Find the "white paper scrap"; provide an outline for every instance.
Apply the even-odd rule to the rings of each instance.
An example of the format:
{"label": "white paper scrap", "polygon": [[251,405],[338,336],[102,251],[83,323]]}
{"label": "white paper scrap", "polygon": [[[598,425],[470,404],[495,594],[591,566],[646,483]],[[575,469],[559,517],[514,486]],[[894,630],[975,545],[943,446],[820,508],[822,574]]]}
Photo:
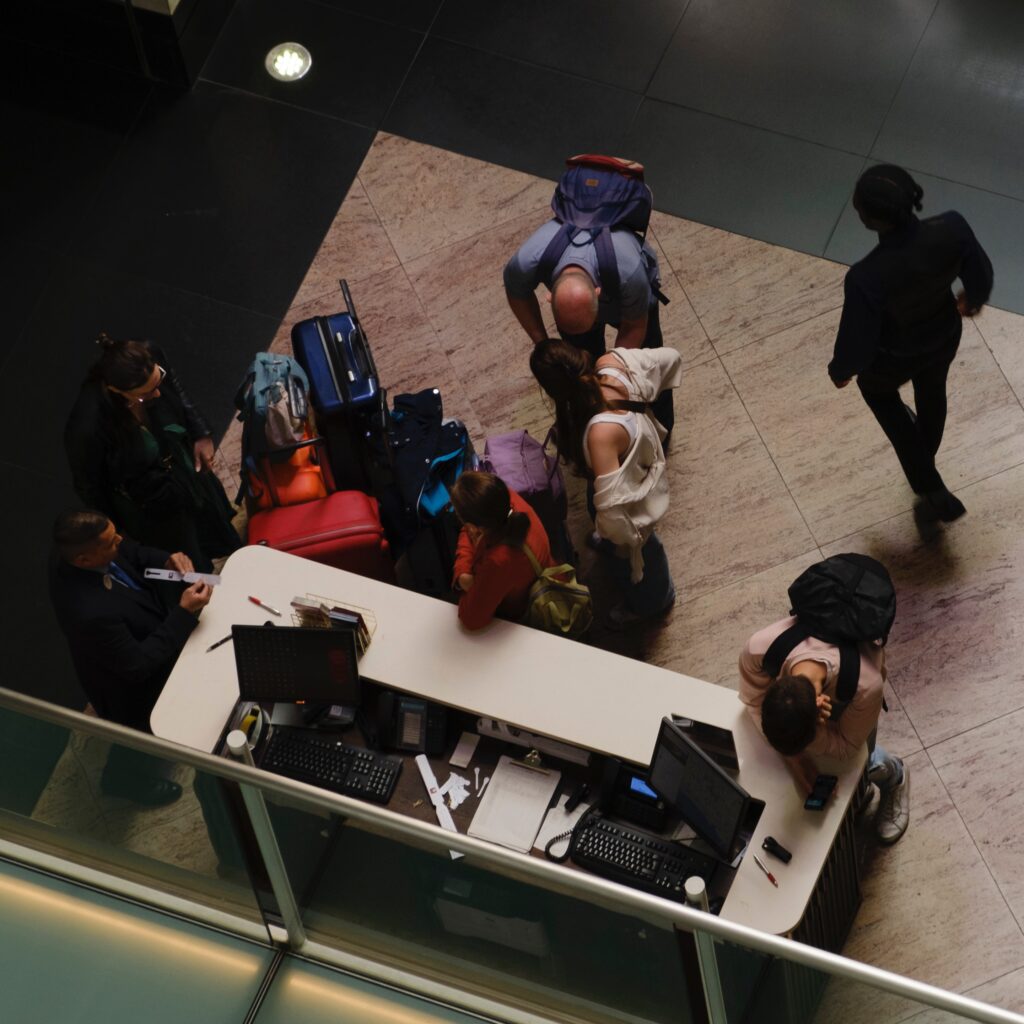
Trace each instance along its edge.
{"label": "white paper scrap", "polygon": [[463,731],[459,741],[449,761],[450,765],[462,768],[468,768],[479,740],[479,734]]}

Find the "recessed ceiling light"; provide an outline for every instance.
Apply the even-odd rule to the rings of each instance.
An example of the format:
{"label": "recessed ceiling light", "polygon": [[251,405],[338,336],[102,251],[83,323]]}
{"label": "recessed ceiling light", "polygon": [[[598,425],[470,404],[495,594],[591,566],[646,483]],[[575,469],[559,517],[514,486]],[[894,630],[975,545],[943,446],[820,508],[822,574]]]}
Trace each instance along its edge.
{"label": "recessed ceiling light", "polygon": [[310,69],[312,62],[312,58],[308,49],[301,44],[293,42],[286,42],[273,47],[268,53],[265,60],[265,66],[268,73],[274,78],[280,81],[289,82],[296,81],[306,75]]}

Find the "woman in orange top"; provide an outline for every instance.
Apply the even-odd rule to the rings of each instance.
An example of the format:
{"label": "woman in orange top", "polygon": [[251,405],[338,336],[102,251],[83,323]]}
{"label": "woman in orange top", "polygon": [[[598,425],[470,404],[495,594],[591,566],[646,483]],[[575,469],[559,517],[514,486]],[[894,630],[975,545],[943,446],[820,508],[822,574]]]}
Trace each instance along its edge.
{"label": "woman in orange top", "polygon": [[518,621],[525,614],[529,590],[536,576],[521,546],[526,543],[543,569],[555,565],[545,529],[530,505],[493,473],[467,471],[460,476],[451,490],[452,505],[462,524],[455,560],[453,586],[459,594],[459,618],[468,629],[479,629],[497,616]]}

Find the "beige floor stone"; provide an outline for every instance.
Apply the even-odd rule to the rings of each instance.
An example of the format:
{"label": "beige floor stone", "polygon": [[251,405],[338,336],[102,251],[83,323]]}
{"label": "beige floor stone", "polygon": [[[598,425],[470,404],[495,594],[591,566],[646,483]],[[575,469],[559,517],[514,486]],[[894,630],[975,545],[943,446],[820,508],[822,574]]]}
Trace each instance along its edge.
{"label": "beige floor stone", "polygon": [[[912,782],[912,810],[909,830],[896,846],[876,849],[864,878],[864,901],[844,954],[910,977],[956,991],[965,991],[1024,965],[1024,938],[927,755],[923,752],[908,758]],[[817,1019],[821,1022],[842,1021],[846,1024],[882,1024],[904,1020],[916,1009],[905,1000],[841,981],[832,981]]]}
{"label": "beige floor stone", "polygon": [[995,360],[1019,399],[1024,399],[1024,316],[1011,312],[985,307],[973,323],[993,354]]}
{"label": "beige floor stone", "polygon": [[842,549],[858,550],[880,559],[892,573],[899,601],[888,650],[889,680],[926,748],[1024,707],[1018,643],[1021,602],[1024,598],[1024,581],[1016,567],[1024,563],[1018,504],[1024,491],[1024,468],[1012,469],[961,491],[970,511],[962,519],[941,529],[930,541],[923,542],[911,513],[896,517],[824,549],[826,556]]}
{"label": "beige floor stone", "polygon": [[805,321],[842,305],[842,282],[846,268],[835,263],[657,212],[652,219],[652,226],[670,264],[716,350],[722,354]]}
{"label": "beige floor stone", "polygon": [[[911,508],[915,500],[894,453],[854,385],[837,391],[825,374],[839,312],[828,313],[724,356],[722,361],[819,544],[824,544]],[[951,490],[1024,462],[1024,413],[977,332],[969,322],[950,379],[949,417],[938,464]]]}
{"label": "beige floor stone", "polygon": [[358,177],[401,262],[406,263],[420,255],[464,240],[528,213],[533,217],[536,228],[549,216],[553,182],[385,133],[379,133],[360,169]]}
{"label": "beige floor stone", "polygon": [[1017,920],[1024,928],[1024,855],[1021,850],[1021,838],[1024,834],[1024,760],[1021,756],[1021,736],[1024,729],[1024,711],[1018,710],[930,748],[929,754],[941,779],[971,834]]}

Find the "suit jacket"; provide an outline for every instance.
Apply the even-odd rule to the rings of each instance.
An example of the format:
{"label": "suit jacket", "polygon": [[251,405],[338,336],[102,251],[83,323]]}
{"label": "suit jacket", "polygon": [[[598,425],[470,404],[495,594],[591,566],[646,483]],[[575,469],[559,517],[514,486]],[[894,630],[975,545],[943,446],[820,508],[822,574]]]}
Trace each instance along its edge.
{"label": "suit jacket", "polygon": [[163,599],[159,585],[142,577],[146,567],[164,567],[169,553],[143,546],[124,538],[116,562],[141,588],[139,592],[113,580],[107,588],[103,573],[78,568],[55,556],[51,562],[50,583],[51,600],[60,626],[66,636],[79,681],[100,717],[149,732],[149,715],[176,660],[199,619],[176,604],[169,606]]}

